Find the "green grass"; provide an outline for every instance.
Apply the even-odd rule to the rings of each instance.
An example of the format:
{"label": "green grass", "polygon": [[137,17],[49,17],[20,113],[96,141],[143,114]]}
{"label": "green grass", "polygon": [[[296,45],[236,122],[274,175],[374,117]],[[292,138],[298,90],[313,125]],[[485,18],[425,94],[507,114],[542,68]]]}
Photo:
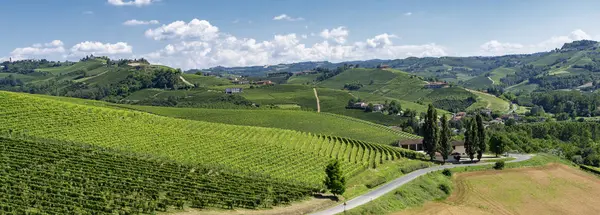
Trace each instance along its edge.
{"label": "green grass", "polygon": [[508,75],[515,74],[516,70],[512,68],[501,67],[491,71],[491,75],[490,77],[493,81],[495,85],[497,85],[501,83],[500,79],[505,77]]}
{"label": "green grass", "polygon": [[91,71],[99,68],[105,65],[106,61],[102,59],[93,59],[93,60],[78,62],[72,65],[68,66],[53,67],[36,69],[36,71],[45,72],[51,73],[53,75],[57,75],[66,74],[80,70],[83,71]]}
{"label": "green grass", "polygon": [[[439,187],[443,184],[448,187],[452,188],[452,179],[442,174],[440,170],[422,176],[381,197],[363,205],[345,212],[345,214],[387,214],[421,206],[428,201],[441,200],[447,198],[449,194],[442,191]],[[573,166],[573,164],[555,156],[546,154],[539,154],[528,160],[514,163],[506,163],[505,168],[515,168],[541,166],[551,163],[560,163]],[[455,173],[470,171],[493,170],[493,162],[489,165],[451,168],[451,171]]]}
{"label": "green grass", "polygon": [[377,143],[388,144],[401,139],[413,139],[418,138],[417,136],[395,131],[388,128],[360,120],[332,114],[311,112],[307,111],[281,110],[251,110],[219,109],[177,108],[145,106],[136,106],[130,105],[129,108],[164,116],[186,119],[210,122],[215,122],[229,124],[279,128],[332,136],[338,136],[370,142]]}
{"label": "green grass", "polygon": [[435,200],[444,199],[450,195],[440,189],[440,185],[443,184],[448,187],[452,188],[452,182],[451,178],[444,175],[439,172],[434,172],[422,176],[417,179],[410,182],[392,192],[385,195],[366,204],[347,211],[344,214],[354,215],[379,214],[386,214],[403,210],[414,207],[422,206],[425,202]]}
{"label": "green grass", "polygon": [[315,185],[321,184],[324,174],[323,168],[333,157],[342,160],[342,167],[349,177],[366,169],[396,159],[402,156],[423,156],[416,153],[387,146],[337,138],[318,136],[304,132],[280,129],[231,125],[180,119],[159,116],[141,112],[85,105],[18,93],[0,92],[0,112],[4,117],[0,118],[0,131],[5,132],[12,131],[12,135],[26,134],[26,135],[54,140],[78,142],[114,149],[152,155],[188,164],[198,164],[220,166],[239,171],[265,174],[280,179],[297,181]]}
{"label": "green grass", "polygon": [[492,80],[490,80],[490,78],[483,76],[480,76],[469,79],[469,80],[464,82],[463,85],[464,87],[472,89],[486,89],[494,85],[493,84]]}
{"label": "green grass", "polygon": [[305,75],[295,75],[291,77],[287,80],[287,84],[305,84],[310,83],[312,84],[320,74],[307,74]]}
{"label": "green grass", "polygon": [[535,84],[530,84],[529,85],[528,80],[525,81],[516,85],[511,86],[507,88],[506,87],[506,91],[511,92],[519,92],[530,93],[537,89],[539,85]]}
{"label": "green grass", "polygon": [[416,160],[410,160],[404,159],[383,164],[376,169],[368,169],[347,181],[347,187],[346,192],[342,195],[346,199],[350,199],[357,196],[397,178],[403,175],[416,170],[429,167],[433,165],[433,163]]}
{"label": "green grass", "polygon": [[504,113],[508,112],[510,107],[510,103],[509,102],[489,94],[476,91],[471,91],[471,92],[478,96],[478,101],[474,104],[470,106],[467,110],[475,110],[483,108],[488,108],[492,110],[493,111],[498,111]]}
{"label": "green grass", "polygon": [[223,86],[221,85],[231,85],[231,82],[227,79],[217,77],[213,76],[204,76],[193,74],[182,74],[181,76],[190,83],[195,84],[200,87]]}

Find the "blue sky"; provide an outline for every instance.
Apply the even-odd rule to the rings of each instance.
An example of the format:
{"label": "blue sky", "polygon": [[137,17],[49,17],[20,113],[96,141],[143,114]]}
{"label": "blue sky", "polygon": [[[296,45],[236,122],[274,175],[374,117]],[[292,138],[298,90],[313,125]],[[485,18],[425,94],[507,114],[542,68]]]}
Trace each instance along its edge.
{"label": "blue sky", "polygon": [[56,60],[75,60],[88,54],[105,55],[115,58],[145,57],[152,62],[186,69],[193,68],[205,68],[219,65],[232,66],[262,65],[303,61],[329,60],[335,62],[353,60],[404,58],[410,56],[450,56],[495,55],[544,51],[559,47],[566,42],[582,39],[600,40],[600,26],[593,20],[600,20],[600,1],[495,1],[473,0],[451,1],[372,1],[334,0],[326,1],[298,0],[258,1],[226,0],[213,1],[179,0],[72,0],[51,1],[29,0],[4,0],[0,15],[0,25],[5,27],[0,30],[0,60],[8,59],[45,58]]}

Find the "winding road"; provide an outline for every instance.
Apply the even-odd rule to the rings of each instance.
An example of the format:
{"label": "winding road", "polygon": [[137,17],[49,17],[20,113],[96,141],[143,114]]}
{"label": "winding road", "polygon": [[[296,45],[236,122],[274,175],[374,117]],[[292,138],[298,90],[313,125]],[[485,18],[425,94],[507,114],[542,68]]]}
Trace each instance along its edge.
{"label": "winding road", "polygon": [[[456,165],[454,164],[435,166],[427,168],[414,171],[408,174],[402,176],[390,182],[367,193],[350,200],[346,201],[346,207],[342,204],[333,207],[319,212],[314,213],[311,215],[331,215],[341,213],[347,210],[360,206],[369,202],[384,195],[413,180],[423,175],[428,173],[445,169],[460,167],[470,166],[491,165],[492,163],[482,163],[464,164],[460,164]],[[527,160],[531,158],[531,155],[517,154],[510,154],[510,158],[511,157],[517,158],[506,163],[518,162]]]}

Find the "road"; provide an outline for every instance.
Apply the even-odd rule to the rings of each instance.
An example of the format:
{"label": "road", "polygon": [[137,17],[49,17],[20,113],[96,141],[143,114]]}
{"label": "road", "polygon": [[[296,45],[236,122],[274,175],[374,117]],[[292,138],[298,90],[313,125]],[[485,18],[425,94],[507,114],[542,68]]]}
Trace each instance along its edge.
{"label": "road", "polygon": [[320,106],[320,103],[318,95],[316,88],[313,88],[314,94],[316,99],[317,105],[317,111],[319,114],[321,110]]}
{"label": "road", "polygon": [[[311,215],[331,215],[344,212],[344,210],[349,210],[367,203],[386,194],[393,191],[399,187],[423,175],[428,173],[445,169],[460,167],[471,166],[490,165],[494,163],[474,163],[472,164],[462,164],[454,165],[454,164],[435,166],[431,167],[414,171],[408,174],[402,176],[386,184],[367,193],[350,200],[346,202],[346,207],[342,204],[333,207],[319,212],[314,213]],[[531,158],[531,155],[512,154],[509,156],[516,158],[515,160],[509,161],[506,163],[518,162],[527,160]]]}

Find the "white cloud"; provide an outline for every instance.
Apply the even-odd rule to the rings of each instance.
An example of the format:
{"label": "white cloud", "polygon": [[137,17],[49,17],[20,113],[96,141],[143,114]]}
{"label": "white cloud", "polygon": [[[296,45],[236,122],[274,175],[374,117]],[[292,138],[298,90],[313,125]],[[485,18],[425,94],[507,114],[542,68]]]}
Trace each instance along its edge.
{"label": "white cloud", "polygon": [[531,53],[548,51],[553,49],[562,47],[566,43],[568,43],[579,40],[588,40],[593,38],[581,29],[576,29],[568,35],[560,36],[554,36],[546,40],[542,41],[538,43],[524,45],[519,43],[514,43],[500,42],[496,40],[492,40],[485,43],[480,46],[480,55],[495,55],[518,54],[527,54]]}
{"label": "white cloud", "polygon": [[13,60],[18,60],[32,58],[46,58],[58,55],[64,53],[65,51],[63,42],[59,40],[54,40],[45,44],[38,43],[33,45],[29,47],[23,47],[14,49],[10,54]]}
{"label": "white cloud", "polygon": [[293,17],[289,16],[286,14],[283,14],[273,17],[273,20],[282,21],[282,20],[289,21],[301,21],[305,19],[302,17]]}
{"label": "white cloud", "polygon": [[143,25],[153,25],[160,24],[159,21],[155,20],[151,20],[147,21],[141,20],[131,19],[133,20],[128,20],[122,23],[124,25],[130,26]]}
{"label": "white cloud", "polygon": [[[190,37],[185,37],[183,33],[174,33],[166,34],[176,39],[161,49],[142,56],[154,63],[158,63],[186,69],[195,68],[205,68],[217,66],[236,66],[267,65],[305,61],[319,61],[326,60],[336,62],[352,60],[404,58],[410,56],[441,56],[446,55],[445,48],[436,44],[412,45],[397,45],[391,40],[397,36],[389,34],[381,34],[357,43],[352,44],[340,43],[340,37],[345,42],[348,30],[344,28],[338,28],[338,32],[334,29],[326,31],[329,38],[337,42],[331,43],[327,40],[311,44],[304,44],[301,40],[309,35],[286,34],[273,36],[270,40],[260,41],[253,38],[240,38],[226,33],[215,31],[211,40],[204,40],[202,36]],[[347,33],[335,33],[345,31]],[[212,26],[209,22],[205,24]],[[187,32],[185,31],[173,31],[177,32]]]}
{"label": "white cloud", "polygon": [[515,43],[502,43],[496,40],[491,40],[481,45],[480,48],[483,52],[492,54],[493,55],[498,55],[513,54],[517,53],[523,49],[525,47],[521,44]]}
{"label": "white cloud", "polygon": [[346,27],[342,26],[338,27],[330,30],[328,29],[324,29],[319,35],[325,39],[331,39],[340,44],[342,44],[346,42],[346,38],[348,37],[349,33],[349,32]]}
{"label": "white cloud", "polygon": [[155,40],[178,39],[194,39],[199,38],[203,40],[210,40],[216,38],[218,35],[219,29],[215,26],[211,25],[208,21],[204,20],[193,19],[188,24],[183,21],[176,21],[167,25],[164,25],[158,28],[154,29],[148,29],[145,33],[146,37],[151,38]]}
{"label": "white cloud", "polygon": [[300,36],[304,39],[307,39],[308,37],[308,35],[304,34],[303,34]]}
{"label": "white cloud", "polygon": [[92,11],[83,11],[82,14],[87,15],[94,15],[94,12]]}
{"label": "white cloud", "polygon": [[104,55],[111,56],[127,54],[132,54],[132,46],[131,46],[124,42],[118,42],[113,44],[109,43],[96,42],[92,41],[86,41],[77,44],[73,46],[70,50],[70,56],[74,56],[97,55]]}
{"label": "white cloud", "polygon": [[404,13],[404,16],[411,16],[412,14],[412,12],[408,12]]}
{"label": "white cloud", "polygon": [[108,0],[107,2],[112,5],[117,6],[136,6],[138,7],[150,5],[153,3],[157,2],[158,0],[117,0]]}

